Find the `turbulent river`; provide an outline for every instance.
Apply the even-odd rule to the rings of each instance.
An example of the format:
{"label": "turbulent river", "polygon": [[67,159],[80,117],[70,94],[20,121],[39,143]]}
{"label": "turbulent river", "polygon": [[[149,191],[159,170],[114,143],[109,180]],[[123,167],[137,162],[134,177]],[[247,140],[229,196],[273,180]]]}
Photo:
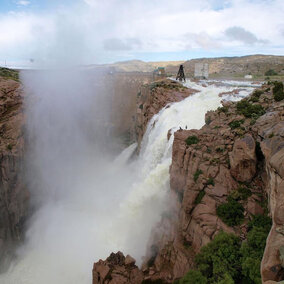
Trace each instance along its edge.
{"label": "turbulent river", "polygon": [[[151,229],[159,220],[168,203],[169,181],[173,135],[167,141],[167,133],[170,128],[173,132],[179,128],[198,129],[203,126],[205,113],[218,108],[222,99],[237,100],[249,94],[254,86],[233,86],[234,82],[228,82],[224,85],[212,82],[206,86],[188,81],[184,85],[201,91],[180,102],[171,104],[169,108],[165,108],[152,118],[143,139],[140,155],[134,159],[135,143],[127,148],[116,158],[91,145],[100,134],[98,130],[92,139],[83,132],[91,129],[85,125],[91,122],[88,116],[84,121],[77,122],[88,109],[88,104],[81,106],[74,102],[78,89],[63,89],[51,98],[39,91],[38,86],[45,87],[44,83],[39,84],[35,82],[30,85],[31,91],[41,97],[40,101],[28,106],[28,129],[31,137],[36,137],[30,150],[31,169],[35,169],[30,174],[32,193],[37,197],[34,201],[37,209],[29,222],[24,244],[17,250],[15,260],[5,274],[0,275],[0,283],[11,284],[65,284],[91,283],[92,264],[100,258],[104,259],[112,252],[122,251],[133,256],[141,265],[141,258],[145,252]],[[238,97],[228,96],[222,98],[217,95],[223,92],[231,91],[237,88],[242,88]],[[68,92],[68,98],[61,96],[60,92]]]}

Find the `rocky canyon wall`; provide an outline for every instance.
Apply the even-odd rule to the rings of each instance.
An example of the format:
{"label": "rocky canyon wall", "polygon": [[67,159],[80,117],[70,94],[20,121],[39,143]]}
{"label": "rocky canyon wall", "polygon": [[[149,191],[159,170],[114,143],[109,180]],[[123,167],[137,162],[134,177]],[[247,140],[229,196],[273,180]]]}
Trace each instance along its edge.
{"label": "rocky canyon wall", "polygon": [[29,193],[25,185],[23,176],[24,156],[25,146],[23,132],[24,124],[23,103],[23,95],[19,82],[9,79],[0,77],[0,131],[1,135],[0,142],[0,227],[0,258],[2,270],[8,262],[11,256],[13,246],[23,238],[23,228],[27,212]]}
{"label": "rocky canyon wall", "polygon": [[[237,235],[242,241],[246,241],[249,230],[249,222],[256,216],[269,214],[272,218],[272,227],[269,234],[261,266],[262,282],[273,283],[284,279],[284,265],[283,200],[284,188],[283,175],[284,143],[283,137],[284,105],[283,101],[276,101],[272,93],[273,85],[264,85],[258,92],[254,92],[251,96],[240,103],[232,102],[223,102],[223,106],[215,111],[210,111],[206,114],[204,126],[199,130],[189,130],[181,129],[174,133],[174,139],[170,172],[171,194],[174,206],[167,209],[163,215],[159,224],[154,228],[144,263],[139,271],[132,260],[130,264],[121,252],[115,255],[123,260],[114,263],[112,258],[94,264],[93,275],[93,283],[151,283],[157,281],[161,283],[171,283],[184,276],[187,271],[195,266],[194,258],[201,248],[211,242],[219,232],[223,231]],[[138,103],[136,131],[139,143],[141,140],[149,119],[174,98],[178,97],[183,98],[189,92],[180,87],[172,89],[159,84],[155,92],[142,89]],[[220,205],[226,204],[229,199],[243,207],[243,221],[235,224],[225,221],[219,215],[217,211]],[[120,279],[115,281],[118,274]]]}

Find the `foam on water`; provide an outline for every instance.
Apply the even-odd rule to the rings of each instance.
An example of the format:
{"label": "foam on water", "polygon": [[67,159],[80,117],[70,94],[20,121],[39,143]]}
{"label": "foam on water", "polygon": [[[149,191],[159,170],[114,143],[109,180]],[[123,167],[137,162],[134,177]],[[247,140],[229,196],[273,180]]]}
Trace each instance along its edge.
{"label": "foam on water", "polygon": [[[100,258],[106,258],[111,252],[120,250],[127,254],[131,254],[140,263],[145,251],[152,227],[160,220],[161,213],[167,208],[167,195],[169,191],[169,167],[171,163],[171,158],[173,135],[167,141],[167,133],[170,128],[172,133],[180,127],[190,129],[200,129],[204,124],[204,116],[207,111],[216,109],[223,98],[218,97],[219,93],[233,90],[233,87],[218,87],[211,85],[204,87],[194,82],[188,82],[184,85],[201,91],[187,98],[180,102],[171,104],[169,108],[164,108],[156,115],[150,121],[143,139],[139,157],[129,162],[136,145],[132,145],[112,162],[103,165],[102,174],[98,175],[90,169],[95,168],[95,160],[89,159],[85,169],[77,174],[78,192],[62,199],[58,202],[48,202],[33,216],[27,235],[27,241],[17,252],[18,259],[11,266],[8,272],[0,276],[0,283],[11,284],[65,284],[91,283],[92,264]],[[251,92],[252,88],[247,88],[241,95],[244,96]]]}

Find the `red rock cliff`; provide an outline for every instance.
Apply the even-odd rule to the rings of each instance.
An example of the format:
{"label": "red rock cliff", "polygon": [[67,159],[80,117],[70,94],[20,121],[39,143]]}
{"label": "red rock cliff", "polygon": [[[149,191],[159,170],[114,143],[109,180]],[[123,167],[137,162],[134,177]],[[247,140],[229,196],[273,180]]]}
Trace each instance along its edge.
{"label": "red rock cliff", "polygon": [[27,203],[29,196],[28,192],[23,182],[23,165],[24,143],[23,133],[24,117],[22,109],[22,94],[19,88],[20,84],[16,81],[0,77],[0,152],[0,238],[0,260],[7,262],[10,248],[22,238],[22,233],[24,220],[27,213]]}
{"label": "red rock cliff", "polygon": [[[138,274],[143,273],[144,281],[159,281],[170,283],[184,275],[188,270],[194,266],[194,256],[199,252],[201,247],[209,243],[216,235],[221,230],[234,233],[245,241],[248,231],[248,223],[254,215],[263,214],[268,210],[273,222],[262,261],[261,272],[263,282],[274,283],[284,279],[284,202],[284,170],[283,166],[284,152],[283,132],[284,126],[284,101],[276,102],[273,98],[271,86],[263,86],[261,93],[257,100],[257,104],[263,106],[258,116],[243,115],[237,108],[237,103],[224,103],[223,107],[215,111],[208,112],[205,119],[206,123],[200,130],[180,130],[175,133],[172,156],[172,164],[170,170],[170,182],[174,206],[165,213],[153,232],[145,262]],[[241,225],[231,226],[226,225],[218,216],[216,210],[219,205],[226,202],[228,196],[238,198],[240,193],[238,189],[243,186],[249,187],[249,195],[238,200],[244,208],[244,220]],[[149,119],[155,114],[155,108],[146,99],[140,112],[141,118],[138,122],[139,129],[138,136],[140,141]],[[132,281],[128,277],[126,282],[116,283],[142,283]],[[254,105],[256,99],[252,97],[248,100]],[[161,87],[157,95],[165,91]],[[95,263],[94,271],[99,267]],[[107,276],[112,278],[112,273]],[[125,270],[125,264],[121,265]]]}

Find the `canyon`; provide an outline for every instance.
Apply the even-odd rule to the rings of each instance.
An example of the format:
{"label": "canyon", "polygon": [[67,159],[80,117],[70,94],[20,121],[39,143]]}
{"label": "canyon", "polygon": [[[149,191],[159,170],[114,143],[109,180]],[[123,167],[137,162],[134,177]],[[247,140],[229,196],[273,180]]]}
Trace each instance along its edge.
{"label": "canyon", "polygon": [[[92,274],[93,283],[172,283],[179,280],[190,270],[196,268],[195,256],[221,232],[233,233],[243,242],[247,241],[250,221],[256,216],[271,216],[272,226],[268,236],[261,264],[261,275],[263,283],[272,284],[284,279],[283,249],[284,245],[283,196],[284,192],[283,145],[283,132],[284,102],[275,100],[273,94],[274,84],[263,84],[257,92],[252,90],[257,86],[226,86],[222,83],[187,82],[183,84],[167,79],[153,82],[153,77],[148,74],[119,72],[114,74],[104,73],[99,76],[101,84],[94,88],[103,94],[96,103],[111,105],[110,114],[105,122],[105,112],[95,107],[89,107],[97,116],[88,116],[86,121],[95,117],[98,122],[104,122],[97,130],[108,132],[99,146],[110,147],[115,154],[131,144],[116,161],[121,168],[123,163],[131,163],[125,169],[127,173],[141,170],[143,179],[134,181],[139,185],[132,186],[133,180],[121,185],[129,188],[118,193],[126,194],[126,199],[114,195],[114,202],[103,198],[104,204],[111,203],[114,207],[106,207],[104,211],[116,211],[120,218],[117,224],[114,213],[112,228],[103,228],[109,231],[100,238],[94,240],[114,251],[107,257],[107,250],[102,250],[105,260],[97,260],[97,253],[90,257],[94,262]],[[29,184],[25,182],[25,155],[29,146],[24,135],[27,121],[23,101],[27,95],[18,80],[0,77],[1,105],[0,138],[1,158],[0,195],[1,199],[0,248],[1,267],[6,270],[10,261],[16,257],[14,250],[24,241],[28,221],[34,213],[34,204],[30,195]],[[242,223],[230,226],[217,213],[220,205],[225,204],[231,197],[244,207]],[[242,99],[250,104],[261,106],[261,110],[252,114],[243,111],[248,105],[238,103]],[[124,176],[124,169],[117,173],[107,164],[119,190],[119,175]],[[89,144],[78,144],[80,155],[89,155]],[[74,279],[70,270],[70,278],[52,278],[57,284],[58,279],[75,283],[80,278]],[[240,198],[239,188],[248,190],[248,196]],[[20,278],[24,270],[29,270],[31,266],[23,266],[17,272]],[[108,192],[107,176],[103,176],[104,191]],[[137,212],[130,221],[124,217],[131,212]],[[108,145],[110,139],[120,141],[113,147]],[[85,199],[98,198],[98,192],[93,193]],[[121,229],[124,233],[116,239],[111,235],[118,233]],[[94,170],[99,171],[90,161],[89,166]],[[71,233],[74,227],[64,224]],[[62,211],[55,210],[53,218]],[[91,231],[85,230],[90,236],[90,240],[93,236]],[[96,160],[104,165],[99,155]],[[34,279],[41,279],[42,275],[37,275]],[[89,219],[91,210],[85,217]],[[107,235],[108,243],[103,243]],[[156,205],[157,211],[151,211]],[[60,200],[60,193],[55,200]],[[57,270],[55,264],[51,268]]]}
{"label": "canyon", "polygon": [[[248,225],[253,216],[269,214],[272,218],[272,227],[268,236],[261,267],[261,274],[263,283],[274,283],[283,280],[282,246],[284,240],[282,230],[282,192],[283,178],[281,173],[283,165],[283,101],[277,102],[273,98],[271,85],[262,85],[257,101],[265,111],[256,118],[245,116],[237,110],[238,103],[224,100],[223,106],[214,111],[207,112],[205,118],[205,125],[199,130],[188,130],[180,128],[172,134],[168,133],[168,139],[174,135],[170,176],[171,197],[175,204],[166,210],[160,222],[155,226],[141,270],[135,265],[135,260],[129,255],[125,257],[121,252],[112,255],[104,261],[100,261],[94,264],[93,273],[93,283],[171,283],[183,277],[189,269],[194,268],[194,258],[201,248],[211,242],[220,231],[236,234],[244,243],[249,231]],[[171,104],[175,98],[178,102],[181,96],[189,92],[193,93],[197,90],[185,91],[181,86],[177,87],[175,82],[160,81],[154,86],[148,86],[148,91],[152,95],[142,96],[138,102],[137,114],[138,119],[137,132],[138,142],[145,132],[145,125],[151,117],[165,106],[164,98]],[[241,185],[249,185],[250,194],[245,199],[240,201],[244,208],[244,222],[235,226],[228,226],[218,215],[216,210],[219,205],[225,203],[229,196],[236,194]],[[190,144],[186,142],[189,137],[195,137],[198,142]],[[246,101],[256,101],[253,93]],[[179,96],[174,92],[181,87]],[[234,126],[234,122],[241,123]],[[151,127],[156,127],[154,122]]]}

